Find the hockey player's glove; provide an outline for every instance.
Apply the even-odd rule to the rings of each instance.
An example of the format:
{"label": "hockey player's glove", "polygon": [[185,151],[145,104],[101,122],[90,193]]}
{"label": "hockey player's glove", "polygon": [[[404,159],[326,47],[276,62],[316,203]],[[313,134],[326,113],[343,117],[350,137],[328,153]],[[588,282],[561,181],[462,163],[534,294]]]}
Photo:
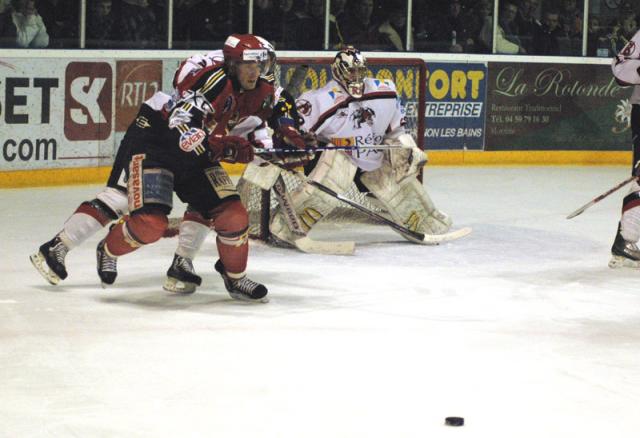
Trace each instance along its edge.
{"label": "hockey player's glove", "polygon": [[209,157],[211,161],[222,161],[230,163],[250,163],[254,158],[254,152],[253,147],[249,141],[241,137],[235,136],[223,136],[219,134],[213,134],[208,137],[208,142],[210,150]]}
{"label": "hockey player's glove", "polygon": [[311,150],[315,149],[319,145],[316,136],[312,133],[301,132],[290,125],[283,125],[278,128],[277,136],[280,141],[273,142],[276,149],[299,149],[309,151],[305,153],[300,152],[278,153],[276,155],[279,160],[288,168],[292,169],[296,167],[303,166],[313,159],[314,154]]}

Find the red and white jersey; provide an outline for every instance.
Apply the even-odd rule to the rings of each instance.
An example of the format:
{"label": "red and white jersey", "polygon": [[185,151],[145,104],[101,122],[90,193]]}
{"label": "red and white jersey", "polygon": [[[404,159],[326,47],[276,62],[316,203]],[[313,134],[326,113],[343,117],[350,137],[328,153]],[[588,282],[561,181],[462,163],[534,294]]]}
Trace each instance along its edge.
{"label": "red and white jersey", "polygon": [[633,85],[634,89],[630,100],[632,104],[640,104],[640,74],[638,70],[640,69],[640,32],[639,30],[612,61],[612,69],[614,76],[620,85]]}
{"label": "red and white jersey", "polygon": [[[315,132],[320,141],[340,146],[366,146],[382,144],[385,138],[394,138],[405,132],[404,127],[404,110],[397,96],[395,84],[390,80],[367,78],[364,81],[364,92],[362,97],[357,99],[352,97],[334,80],[329,81],[324,87],[304,93],[297,99],[296,104],[299,115],[304,119],[303,130]],[[367,172],[381,167],[383,156],[382,150],[365,150],[348,152],[357,166]]]}
{"label": "red and white jersey", "polygon": [[193,83],[198,74],[204,69],[211,67],[215,64],[222,64],[224,60],[223,50],[215,50],[204,54],[195,54],[180,63],[174,74],[172,84],[176,92],[177,101],[181,96],[181,92],[189,88]]}

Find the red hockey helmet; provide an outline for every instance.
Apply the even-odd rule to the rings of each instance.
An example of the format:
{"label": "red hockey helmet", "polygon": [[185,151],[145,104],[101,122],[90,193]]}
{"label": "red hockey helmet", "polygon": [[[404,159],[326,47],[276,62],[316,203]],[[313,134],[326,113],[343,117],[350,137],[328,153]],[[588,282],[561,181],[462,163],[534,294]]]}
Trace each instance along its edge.
{"label": "red hockey helmet", "polygon": [[269,56],[268,49],[262,41],[257,37],[251,34],[231,34],[226,40],[223,47],[223,52],[226,64],[231,67],[240,62],[255,62],[259,64],[263,73],[269,68]]}

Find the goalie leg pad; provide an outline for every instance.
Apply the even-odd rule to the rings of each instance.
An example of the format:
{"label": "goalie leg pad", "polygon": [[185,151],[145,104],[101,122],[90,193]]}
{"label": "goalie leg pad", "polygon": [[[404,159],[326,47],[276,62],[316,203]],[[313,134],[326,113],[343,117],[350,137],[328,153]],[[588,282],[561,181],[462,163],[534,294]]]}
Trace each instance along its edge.
{"label": "goalie leg pad", "polygon": [[259,187],[264,190],[270,190],[273,186],[280,175],[281,169],[269,163],[257,164],[254,162],[250,162],[247,166],[242,176],[243,179]]}
{"label": "goalie leg pad", "polygon": [[[347,191],[354,179],[357,167],[344,152],[336,151],[325,151],[321,156],[313,170],[309,175],[309,179],[319,182],[324,185],[341,194]],[[337,200],[308,184],[301,184],[291,197],[294,208],[304,231],[308,233],[313,226],[329,214],[337,205]],[[292,244],[298,236],[290,228],[281,207],[278,207],[272,219],[270,226],[271,234],[280,240]]]}
{"label": "goalie leg pad", "polygon": [[[436,209],[433,202],[420,182],[415,178],[406,179],[400,184],[396,183],[391,173],[389,164],[385,163],[382,167],[374,171],[364,173],[361,180],[367,186],[396,222],[403,225],[411,230],[427,234],[444,234],[450,229],[452,222],[448,215]],[[403,234],[402,235],[409,240],[415,240]]]}

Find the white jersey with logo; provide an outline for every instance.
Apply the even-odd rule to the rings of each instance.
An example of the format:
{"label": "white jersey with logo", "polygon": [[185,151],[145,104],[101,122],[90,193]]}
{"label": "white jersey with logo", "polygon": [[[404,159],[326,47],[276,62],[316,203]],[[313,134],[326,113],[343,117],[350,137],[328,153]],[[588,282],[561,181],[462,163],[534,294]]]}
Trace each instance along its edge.
{"label": "white jersey with logo", "polygon": [[612,61],[612,71],[617,80],[623,84],[630,85],[634,85],[633,92],[630,101],[633,104],[640,104],[640,31],[638,31]]}
{"label": "white jersey with logo", "polygon": [[[394,138],[405,132],[404,127],[404,110],[397,96],[395,84],[390,80],[368,78],[364,80],[364,94],[359,100],[352,97],[334,80],[329,81],[324,87],[304,93],[296,101],[297,109],[304,122],[300,129],[306,131],[313,131],[321,142],[331,143],[337,146],[357,146],[382,144],[385,138]],[[347,151],[358,167],[366,171],[371,171],[381,167],[383,155],[382,150]]]}

